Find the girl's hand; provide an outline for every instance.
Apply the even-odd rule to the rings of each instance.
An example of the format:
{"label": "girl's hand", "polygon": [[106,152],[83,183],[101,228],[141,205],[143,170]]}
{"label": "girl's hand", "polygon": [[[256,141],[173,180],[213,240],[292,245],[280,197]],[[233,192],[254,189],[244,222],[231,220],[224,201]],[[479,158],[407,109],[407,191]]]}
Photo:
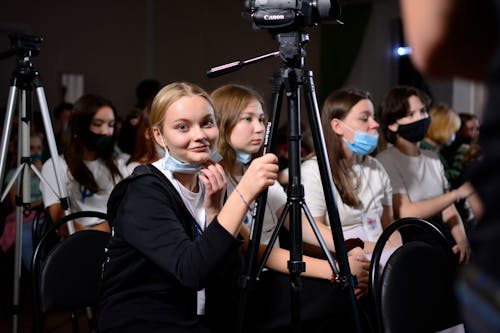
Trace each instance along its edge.
{"label": "girl's hand", "polygon": [[278,158],[273,154],[270,153],[253,160],[238,184],[239,191],[246,199],[249,202],[253,201],[259,194],[263,190],[269,186],[273,185],[277,178],[279,169],[278,164]]}
{"label": "girl's hand", "polygon": [[454,191],[456,195],[456,201],[465,199],[472,195],[475,191],[475,190],[471,184],[469,183],[471,182],[465,182],[465,183],[455,190]]}
{"label": "girl's hand", "polygon": [[459,263],[467,263],[470,257],[471,251],[470,247],[467,241],[463,241],[461,242],[457,242],[457,244],[452,247],[452,250],[456,255],[458,252],[459,256]]}
{"label": "girl's hand", "polygon": [[[201,170],[199,177],[203,183],[205,187],[204,207],[208,216],[216,215],[222,207],[224,194],[226,189],[226,178],[225,173],[223,167],[210,161],[205,164],[205,168]],[[208,220],[209,223],[211,220]]]}
{"label": "girl's hand", "polygon": [[370,262],[364,255],[350,255],[348,257],[351,273],[356,276],[358,283],[354,290],[355,294],[358,299],[366,295],[368,291],[369,276]]}

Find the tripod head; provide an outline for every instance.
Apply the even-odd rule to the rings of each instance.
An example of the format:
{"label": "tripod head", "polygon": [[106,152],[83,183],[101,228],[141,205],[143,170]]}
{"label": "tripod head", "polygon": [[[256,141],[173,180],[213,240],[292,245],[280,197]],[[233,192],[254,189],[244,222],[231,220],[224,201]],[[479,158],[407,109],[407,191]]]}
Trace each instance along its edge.
{"label": "tripod head", "polygon": [[17,68],[13,71],[11,79],[12,85],[15,85],[22,89],[29,89],[32,83],[37,87],[41,85],[39,81],[39,73],[33,67],[31,59],[35,56],[38,56],[40,52],[40,46],[43,40],[41,37],[29,35],[10,33],[9,37],[11,45],[10,50],[0,53],[0,61],[15,55],[17,58]]}
{"label": "tripod head", "polygon": [[238,70],[247,65],[264,60],[269,58],[278,56],[286,63],[288,67],[295,68],[303,68],[305,53],[304,46],[309,40],[309,35],[302,31],[297,30],[295,31],[286,31],[275,32],[274,38],[278,40],[280,46],[279,51],[277,51],[262,55],[251,59],[240,61],[236,61],[226,64],[211,68],[206,72],[207,76],[211,78],[220,76]]}
{"label": "tripod head", "polygon": [[306,52],[304,48],[305,44],[309,41],[309,34],[299,30],[294,31],[276,33],[275,38],[279,44],[279,54],[281,59],[286,63],[288,67],[294,68],[298,68],[302,69],[304,66],[304,60]]}
{"label": "tripod head", "polygon": [[303,28],[310,26],[317,26],[321,21],[343,24],[339,19],[341,15],[341,7],[337,0],[245,0],[245,6],[246,12],[242,13],[242,16],[252,21],[255,29],[268,29],[274,39],[276,39],[280,45],[280,50],[247,60],[241,61],[236,61],[209,69],[206,73],[208,77],[217,77],[238,70],[247,65],[267,59],[271,57],[279,55],[288,67],[297,68],[303,68],[305,53],[303,46],[309,41],[309,35],[303,31]]}
{"label": "tripod head", "polygon": [[16,55],[19,59],[30,58],[39,55],[40,49],[40,45],[43,40],[41,37],[29,35],[22,34],[10,33],[9,37],[11,45],[10,50],[0,53],[0,60],[8,58],[11,56]]}

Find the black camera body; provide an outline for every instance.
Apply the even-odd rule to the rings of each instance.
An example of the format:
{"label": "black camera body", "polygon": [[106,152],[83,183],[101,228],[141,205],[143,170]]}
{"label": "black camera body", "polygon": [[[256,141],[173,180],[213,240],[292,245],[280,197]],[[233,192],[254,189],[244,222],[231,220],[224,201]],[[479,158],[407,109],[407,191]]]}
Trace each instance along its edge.
{"label": "black camera body", "polygon": [[20,58],[24,57],[28,54],[30,57],[39,55],[40,50],[40,46],[43,41],[43,38],[36,36],[14,33],[9,33],[10,44],[11,44],[10,48],[8,51],[0,53],[0,60],[5,59],[9,57],[14,55]]}
{"label": "black camera body", "polygon": [[40,51],[40,46],[44,39],[38,36],[21,34],[17,34],[11,33],[9,36],[11,44],[11,49],[15,50],[19,53],[23,53],[27,51],[31,51],[33,56],[38,55]]}
{"label": "black camera body", "polygon": [[324,21],[336,21],[340,16],[341,12],[341,8],[336,0],[245,0],[245,10],[249,13],[254,25],[256,28],[267,29],[292,30],[292,29],[310,26],[315,26]]}

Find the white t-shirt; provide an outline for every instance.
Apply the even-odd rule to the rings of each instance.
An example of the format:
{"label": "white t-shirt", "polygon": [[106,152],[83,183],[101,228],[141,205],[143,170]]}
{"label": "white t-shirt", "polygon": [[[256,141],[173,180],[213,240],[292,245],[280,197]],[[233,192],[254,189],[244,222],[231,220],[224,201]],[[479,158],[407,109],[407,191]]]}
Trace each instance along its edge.
{"label": "white t-shirt", "polygon": [[133,174],[132,173],[137,166],[141,165],[142,164],[136,161],[133,162],[131,162],[127,164],[126,165],[127,170],[129,174]]}
{"label": "white t-shirt", "polygon": [[414,202],[433,198],[443,194],[449,187],[448,183],[444,174],[444,168],[437,154],[428,150],[420,150],[420,156],[409,156],[402,153],[394,146],[389,146],[388,148],[377,155],[377,159],[382,163],[390,177],[394,194],[406,194],[411,202]]}
{"label": "white t-shirt", "polygon": [[188,189],[183,186],[173,175],[171,171],[165,170],[163,167],[164,163],[164,159],[161,159],[151,164],[154,166],[164,174],[170,181],[179,194],[183,201],[185,205],[197,222],[202,231],[205,229],[208,222],[212,221],[206,221],[206,215],[204,205],[203,207],[205,189],[202,181],[198,179],[199,191],[197,192],[192,192]]}
{"label": "white t-shirt", "polygon": [[[287,203],[287,196],[282,186],[276,180],[273,185],[268,188],[268,193],[261,237],[260,244],[268,244],[274,230],[278,222],[277,211]],[[227,179],[227,195],[229,196],[233,191],[236,185],[229,175],[226,175]],[[251,230],[253,221],[252,217],[253,209],[249,212],[245,218],[244,225],[247,229]],[[274,245],[275,246],[279,246],[279,242],[278,238]],[[254,206],[255,202],[249,203],[252,209]],[[236,180],[238,183],[241,177],[237,177]]]}
{"label": "white t-shirt", "polygon": [[[341,223],[344,232],[363,225],[362,218],[362,213],[370,211],[376,211],[382,213],[383,206],[392,206],[392,187],[388,176],[382,165],[375,159],[367,155],[363,162],[359,156],[353,167],[355,173],[358,175],[360,182],[358,193],[358,197],[361,202],[361,208],[354,208],[345,204],[342,200],[334,183],[333,189]],[[316,155],[313,157],[303,162],[301,166],[301,173],[302,183],[304,187],[304,199],[313,217],[325,217],[325,225],[330,225],[321,179]]]}
{"label": "white t-shirt", "polygon": [[[204,206],[204,194],[205,192],[203,183],[198,179],[199,188],[199,192],[193,192],[184,187],[173,175],[171,171],[165,170],[163,166],[165,162],[165,158],[163,158],[151,164],[154,166],[164,174],[170,181],[179,194],[188,210],[195,219],[201,230],[205,230],[207,225],[206,220],[206,214]],[[201,315],[205,314],[206,294],[204,289],[197,291],[197,314]]]}
{"label": "white t-shirt", "polygon": [[[90,161],[83,161],[92,174],[100,189],[97,193],[91,193],[75,181],[69,170],[66,162],[62,156],[59,156],[61,169],[61,180],[65,182],[65,186],[70,203],[70,212],[89,211],[107,212],[107,202],[113,188],[121,180],[120,178],[113,180],[110,172],[107,167],[101,159]],[[45,162],[42,168],[42,174],[44,178],[56,192],[55,194],[43,181],[39,184],[43,195],[43,201],[46,208],[56,203],[60,203],[60,199],[56,194],[58,190],[56,176],[54,170],[52,158]],[[102,222],[97,218],[81,218],[76,221],[83,226],[91,226]],[[117,166],[124,179],[128,174],[127,170],[122,160],[116,160]]]}

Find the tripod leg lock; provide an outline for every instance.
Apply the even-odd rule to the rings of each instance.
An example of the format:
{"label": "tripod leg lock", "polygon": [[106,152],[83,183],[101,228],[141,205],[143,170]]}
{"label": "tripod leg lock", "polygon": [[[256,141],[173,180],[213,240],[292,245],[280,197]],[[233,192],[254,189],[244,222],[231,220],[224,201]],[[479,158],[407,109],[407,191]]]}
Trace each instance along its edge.
{"label": "tripod leg lock", "polygon": [[291,274],[299,274],[305,271],[305,262],[303,261],[288,261],[288,269]]}
{"label": "tripod leg lock", "polygon": [[242,289],[246,289],[248,286],[250,279],[250,277],[246,275],[241,275],[239,279],[238,280],[238,287]]}
{"label": "tripod leg lock", "polygon": [[338,276],[335,278],[335,282],[338,283],[342,290],[345,290],[351,287],[353,288],[357,286],[358,282],[357,281],[357,277],[354,275],[350,275],[350,279],[348,276]]}

